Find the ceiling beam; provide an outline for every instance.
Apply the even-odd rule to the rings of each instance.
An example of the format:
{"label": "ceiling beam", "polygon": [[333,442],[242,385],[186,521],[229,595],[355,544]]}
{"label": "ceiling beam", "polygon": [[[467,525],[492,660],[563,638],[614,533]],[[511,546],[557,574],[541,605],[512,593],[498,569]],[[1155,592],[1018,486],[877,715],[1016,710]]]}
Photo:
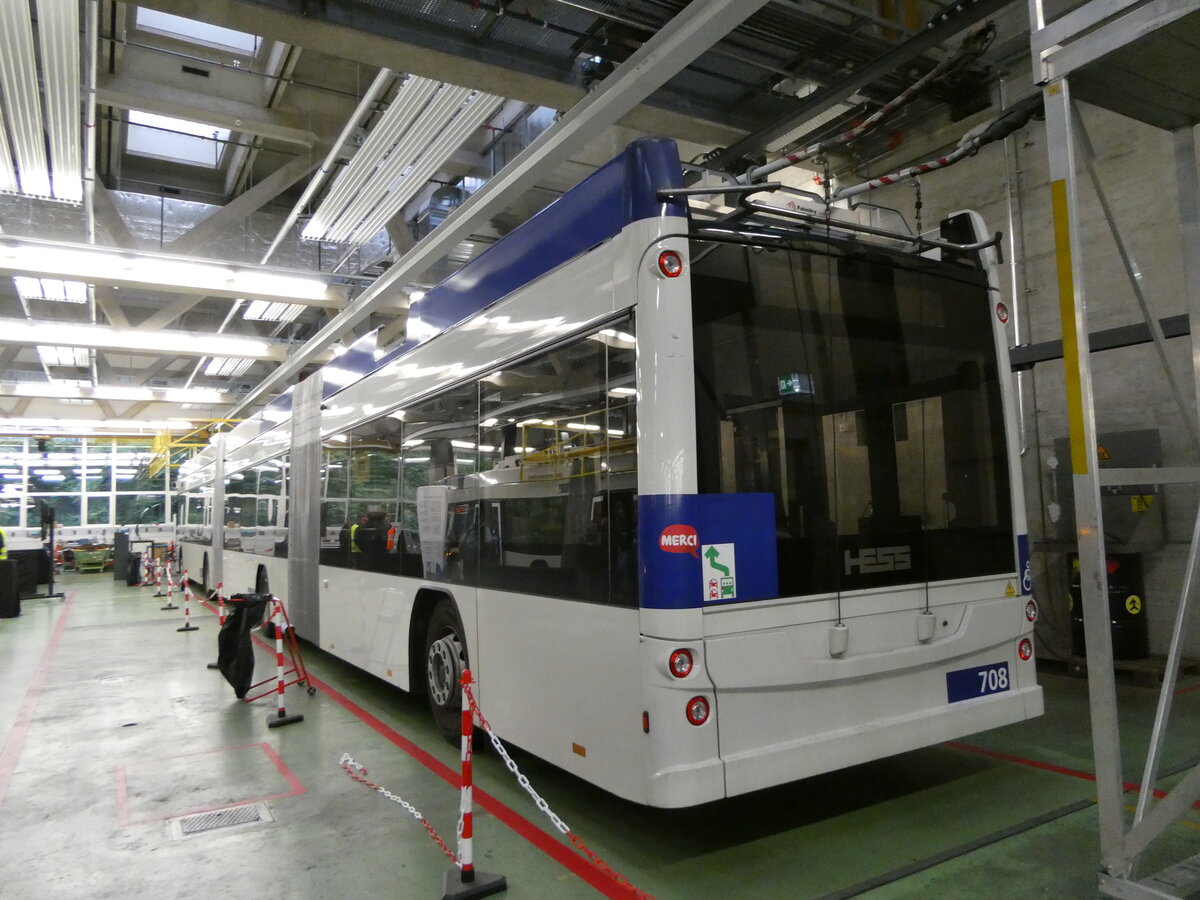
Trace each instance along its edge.
{"label": "ceiling beam", "polygon": [[174,322],[205,299],[206,295],[202,294],[180,295],[168,305],[155,312],[141,322],[137,327],[142,330],[165,328]]}
{"label": "ceiling beam", "polygon": [[604,130],[761,7],[769,0],[695,0],[680,12],[615,71],[454,211],[448,218],[332,320],[298,352],[293,354],[231,409],[227,417],[234,417],[268,391],[280,388],[318,354],[378,308],[410,278],[429,269],[497,211],[501,210],[533,186],[545,170],[552,169],[583,149]]}
{"label": "ceiling beam", "polygon": [[[294,0],[262,0],[252,3],[241,0],[147,0],[142,4],[177,15],[240,30],[334,56],[385,68],[401,67],[404,72],[444,81],[451,72],[455,84],[562,111],[579,103],[588,93],[557,60],[555,66],[538,60],[533,54],[502,59],[494,49],[476,43],[458,42],[447,34],[425,36],[423,43],[417,43],[417,32],[424,23],[379,10],[358,3],[343,10],[335,3],[320,3],[323,15],[307,14]],[[710,146],[730,144],[746,131],[728,123],[733,110],[705,117],[694,112],[700,98],[692,98],[693,109],[675,110],[634,104],[620,116],[616,123],[648,134],[665,135]],[[764,4],[749,0],[755,11]],[[346,19],[347,25],[332,20],[337,17]]]}
{"label": "ceiling beam", "polygon": [[[193,253],[235,225],[242,225],[246,218],[312,172],[316,167],[315,154],[310,153],[293,159],[251,188],[171,242],[166,249],[173,253],[186,254]],[[317,151],[321,157],[325,154],[321,151]]]}
{"label": "ceiling beam", "polygon": [[108,232],[113,244],[123,248],[132,250],[138,247],[137,241],[115,205],[112,195],[98,178],[94,182],[93,205],[96,223]]}
{"label": "ceiling beam", "polygon": [[96,303],[111,325],[118,328],[126,328],[130,325],[129,320],[120,306],[118,295],[113,287],[105,285],[95,285],[94,292]]}
{"label": "ceiling beam", "polygon": [[255,135],[312,148],[318,141],[317,134],[305,127],[309,123],[304,117],[267,110],[258,106],[140,80],[135,77],[105,74],[99,79],[96,96],[99,104],[125,110],[134,109],[171,117],[191,120],[245,134]]}

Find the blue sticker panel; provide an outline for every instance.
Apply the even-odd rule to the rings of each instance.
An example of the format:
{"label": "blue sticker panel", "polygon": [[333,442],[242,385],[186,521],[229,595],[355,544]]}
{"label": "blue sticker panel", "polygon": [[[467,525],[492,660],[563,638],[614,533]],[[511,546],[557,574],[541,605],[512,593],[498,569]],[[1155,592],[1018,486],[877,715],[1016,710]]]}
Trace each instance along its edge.
{"label": "blue sticker panel", "polygon": [[1018,557],[1019,567],[1018,571],[1021,582],[1021,594],[1026,595],[1032,594],[1033,584],[1031,564],[1030,542],[1027,534],[1022,534],[1017,536]]}
{"label": "blue sticker panel", "polygon": [[778,596],[778,575],[776,549],[774,495],[767,493],[740,494],[644,495],[638,498],[639,584],[641,607],[664,609],[685,609],[708,605],[773,598]]}
{"label": "blue sticker panel", "polygon": [[948,702],[953,703],[1008,691],[1011,685],[1008,665],[1006,661],[973,668],[946,672]]}

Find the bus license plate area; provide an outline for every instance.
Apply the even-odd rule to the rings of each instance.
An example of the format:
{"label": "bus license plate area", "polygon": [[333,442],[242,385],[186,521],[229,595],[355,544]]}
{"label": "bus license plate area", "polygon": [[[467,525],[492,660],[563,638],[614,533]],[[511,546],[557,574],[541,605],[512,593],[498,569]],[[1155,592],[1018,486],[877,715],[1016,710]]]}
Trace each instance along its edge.
{"label": "bus license plate area", "polygon": [[979,667],[946,672],[948,702],[953,703],[1008,691],[1010,687],[1009,669],[1007,662],[1000,662]]}

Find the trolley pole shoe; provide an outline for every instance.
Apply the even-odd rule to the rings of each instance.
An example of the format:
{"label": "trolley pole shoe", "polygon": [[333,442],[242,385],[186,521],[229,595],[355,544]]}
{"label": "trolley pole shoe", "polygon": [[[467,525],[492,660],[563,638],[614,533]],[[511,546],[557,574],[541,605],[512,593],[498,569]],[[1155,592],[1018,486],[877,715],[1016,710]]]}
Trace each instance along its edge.
{"label": "trolley pole shoe", "polygon": [[285,708],[285,675],[283,645],[284,625],[284,617],[281,603],[278,598],[272,598],[274,606],[272,619],[274,626],[276,646],[278,710],[275,716],[268,716],[267,722],[268,728],[275,728],[303,721],[303,714],[297,714],[287,715]]}
{"label": "trolley pole shoe", "polygon": [[[223,583],[219,582],[216,587],[215,595],[218,605],[219,629],[225,625],[226,612],[222,594],[223,587]],[[207,664],[207,669],[219,669],[219,662],[212,662]]]}
{"label": "trolley pole shoe", "polygon": [[472,679],[471,670],[465,669],[460,680],[463,687],[461,721],[461,772],[459,856],[458,865],[445,874],[443,900],[466,900],[470,898],[484,897],[507,890],[505,876],[490,873],[476,872],[473,865],[473,742],[474,722],[473,711],[467,696]]}
{"label": "trolley pole shoe", "polygon": [[198,626],[190,623],[190,589],[188,583],[188,574],[186,568],[182,574],[181,583],[181,590],[184,595],[184,601],[185,623],[183,627],[177,629],[177,632],[185,632],[198,630]]}

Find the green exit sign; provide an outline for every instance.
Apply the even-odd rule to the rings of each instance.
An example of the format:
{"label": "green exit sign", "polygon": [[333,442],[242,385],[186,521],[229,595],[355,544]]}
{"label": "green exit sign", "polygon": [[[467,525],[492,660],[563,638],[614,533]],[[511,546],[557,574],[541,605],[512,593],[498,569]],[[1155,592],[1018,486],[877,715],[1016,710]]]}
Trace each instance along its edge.
{"label": "green exit sign", "polygon": [[789,373],[777,377],[778,389],[780,396],[795,395],[799,394],[808,395],[813,394],[811,377],[802,373]]}

